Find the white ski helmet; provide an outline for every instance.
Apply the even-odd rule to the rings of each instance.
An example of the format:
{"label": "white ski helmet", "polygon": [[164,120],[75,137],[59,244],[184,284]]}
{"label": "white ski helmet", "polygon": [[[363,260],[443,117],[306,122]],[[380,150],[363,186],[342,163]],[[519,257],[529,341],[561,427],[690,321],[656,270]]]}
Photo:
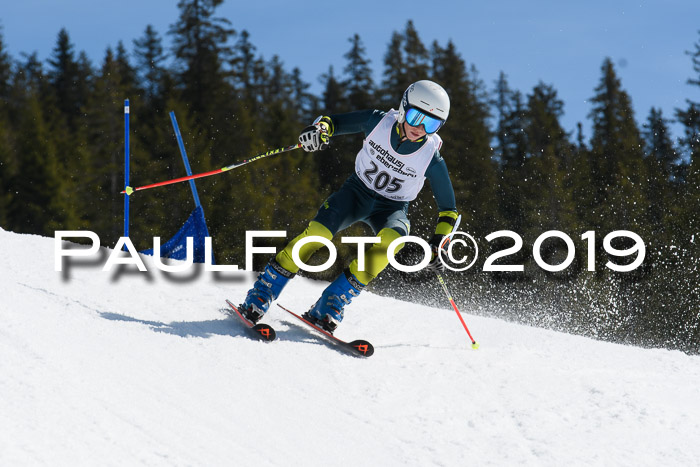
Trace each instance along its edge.
{"label": "white ski helmet", "polygon": [[412,108],[421,111],[429,118],[431,117],[438,122],[432,122],[432,128],[427,121],[409,121],[409,124],[417,124],[413,126],[425,123],[424,127],[427,133],[435,133],[446,121],[449,115],[450,103],[449,97],[443,87],[433,81],[427,80],[420,80],[410,85],[406,90],[403,95],[399,109],[398,122],[403,123],[406,119],[407,112]]}

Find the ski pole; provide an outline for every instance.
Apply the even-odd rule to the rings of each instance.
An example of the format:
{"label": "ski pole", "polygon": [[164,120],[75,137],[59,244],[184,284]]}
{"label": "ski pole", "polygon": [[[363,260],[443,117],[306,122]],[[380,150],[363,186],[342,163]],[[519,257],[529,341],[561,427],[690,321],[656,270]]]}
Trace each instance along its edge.
{"label": "ski pole", "polygon": [[[451,294],[444,279],[440,273],[436,272],[437,278],[460,321],[468,335],[472,343],[472,349],[478,349],[479,345],[472,336]],[[461,221],[461,215],[459,215],[456,220],[452,230],[451,234],[457,231],[457,229]],[[450,236],[448,235],[440,246],[440,250],[448,242],[450,241]]]}
{"label": "ski pole", "polygon": [[459,310],[452,297],[442,276],[440,273],[436,273],[438,279],[446,295],[458,317],[469,337],[472,342],[472,349],[479,349],[479,344],[475,341],[470,332]]}
{"label": "ski pole", "polygon": [[210,176],[225,172],[264,158],[294,150],[302,147],[301,142],[294,145],[276,149],[257,155],[225,167],[207,172],[192,175],[168,180],[138,187],[132,187],[128,186],[120,193],[130,195],[134,192],[172,184]]}

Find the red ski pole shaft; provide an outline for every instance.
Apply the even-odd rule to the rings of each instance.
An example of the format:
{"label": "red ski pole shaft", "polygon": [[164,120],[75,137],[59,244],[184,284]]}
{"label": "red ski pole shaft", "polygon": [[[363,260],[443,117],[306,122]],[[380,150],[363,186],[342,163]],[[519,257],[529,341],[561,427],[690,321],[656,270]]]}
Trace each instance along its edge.
{"label": "red ski pole shaft", "polygon": [[479,345],[472,336],[458,308],[448,289],[445,281],[440,273],[436,273],[438,279],[446,295],[458,317],[460,321],[468,335],[472,343],[472,348],[477,349],[479,348]]}
{"label": "red ski pole shaft", "polygon": [[[472,336],[449,290],[445,281],[440,273],[436,271],[436,275],[446,295],[471,341],[473,349],[478,349],[479,345]],[[451,240],[451,236],[456,232],[461,222],[461,214],[456,219],[451,234],[445,237],[440,247],[440,249],[444,248]]]}
{"label": "red ski pole shaft", "polygon": [[130,195],[134,192],[177,183],[219,174],[242,166],[260,159],[287,152],[300,148],[302,144],[298,143],[294,145],[282,148],[275,149],[252,157],[231,165],[218,169],[207,172],[192,175],[168,180],[151,184],[133,188],[134,187],[128,187],[120,193]]}

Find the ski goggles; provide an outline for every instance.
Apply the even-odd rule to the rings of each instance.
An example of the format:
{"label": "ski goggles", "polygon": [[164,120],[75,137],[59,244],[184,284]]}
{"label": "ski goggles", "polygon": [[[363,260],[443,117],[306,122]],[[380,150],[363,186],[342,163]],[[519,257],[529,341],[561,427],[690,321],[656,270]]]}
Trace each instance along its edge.
{"label": "ski goggles", "polygon": [[416,127],[423,125],[427,134],[431,134],[437,132],[445,122],[444,120],[437,118],[418,109],[413,107],[407,107],[405,118],[407,123],[412,127]]}

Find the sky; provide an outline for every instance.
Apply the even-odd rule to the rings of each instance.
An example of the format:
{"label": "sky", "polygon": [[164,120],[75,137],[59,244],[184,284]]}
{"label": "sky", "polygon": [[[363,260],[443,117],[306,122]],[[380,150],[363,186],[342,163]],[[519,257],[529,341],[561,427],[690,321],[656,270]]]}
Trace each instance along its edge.
{"label": "sky", "polygon": [[[584,135],[591,136],[590,100],[601,77],[601,66],[606,56],[612,59],[625,90],[630,94],[638,124],[645,122],[651,107],[661,108],[666,118],[673,118],[676,108],[684,107],[687,98],[700,102],[700,88],[688,85],[687,80],[694,77],[691,58],[688,54],[700,40],[700,0],[592,0],[584,2],[494,0],[490,2],[448,1],[436,2],[405,0],[399,3],[358,0],[351,2],[317,2],[260,0],[249,2],[227,0],[216,10],[217,16],[228,18],[237,32],[247,30],[258,54],[268,59],[277,54],[289,72],[297,66],[315,94],[321,93],[320,77],[332,65],[338,74],[346,64],[343,56],[350,48],[349,37],[360,34],[375,73],[375,83],[382,80],[383,59],[393,32],[403,32],[408,20],[412,20],[424,45],[429,46],[434,40],[444,47],[450,39],[469,66],[475,66],[488,89],[492,90],[500,72],[505,72],[511,87],[526,95],[540,82],[553,85],[564,102],[563,126],[568,131],[574,131],[578,122],[583,123]],[[147,25],[153,25],[168,47],[171,42],[166,30],[178,19],[177,1],[171,0],[123,0],[117,3],[91,0],[24,0],[18,3],[5,0],[0,12],[0,20],[5,44],[13,58],[20,59],[22,52],[36,52],[42,62],[49,58],[60,29],[66,28],[77,51],[85,51],[95,66],[100,64],[107,48],[123,41],[129,51],[133,50],[133,40],[141,37]],[[671,124],[673,136],[680,137],[681,125]]]}

